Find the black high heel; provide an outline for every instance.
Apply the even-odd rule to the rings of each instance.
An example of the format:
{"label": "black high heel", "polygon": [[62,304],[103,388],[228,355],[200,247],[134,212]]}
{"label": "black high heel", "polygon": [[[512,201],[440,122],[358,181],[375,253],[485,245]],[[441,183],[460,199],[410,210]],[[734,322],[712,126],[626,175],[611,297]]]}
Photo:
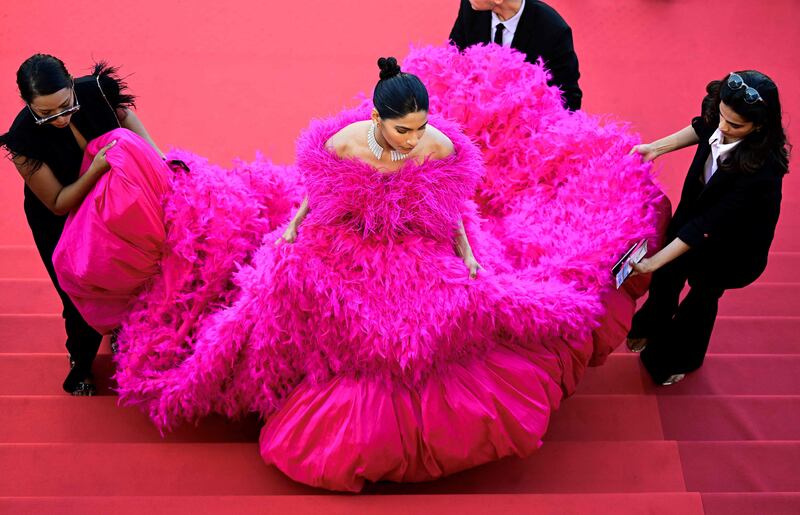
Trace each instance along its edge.
{"label": "black high heel", "polygon": [[97,392],[96,387],[93,383],[89,383],[85,381],[82,381],[77,384],[75,388],[70,392],[72,396],[95,396]]}
{"label": "black high heel", "polygon": [[626,344],[628,348],[631,352],[638,353],[642,352],[646,347],[648,343],[648,338],[630,338],[630,337],[626,339]]}
{"label": "black high heel", "polygon": [[63,386],[64,391],[73,396],[94,396],[98,392],[95,384],[88,382],[94,378],[91,372],[82,379],[78,381],[80,371],[76,370],[77,362],[69,353],[68,355],[69,363],[70,367],[70,371],[64,381]]}

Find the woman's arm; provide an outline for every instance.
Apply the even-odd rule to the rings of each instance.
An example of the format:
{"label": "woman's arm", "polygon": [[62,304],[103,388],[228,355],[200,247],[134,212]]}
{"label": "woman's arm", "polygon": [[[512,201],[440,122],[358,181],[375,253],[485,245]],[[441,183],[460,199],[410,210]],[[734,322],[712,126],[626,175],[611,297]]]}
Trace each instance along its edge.
{"label": "woman's arm", "polygon": [[469,270],[470,278],[474,279],[477,275],[478,269],[482,268],[477,261],[474,256],[464,228],[463,220],[459,219],[458,229],[455,240],[457,254],[461,257]]}
{"label": "woman's arm", "polygon": [[679,238],[675,238],[670,244],[663,248],[652,257],[643,259],[638,263],[632,265],[634,272],[640,274],[651,273],[662,267],[680,256],[690,250],[690,246]]}
{"label": "woman's arm", "polygon": [[150,136],[141,120],[138,117],[132,110],[125,108],[120,108],[116,110],[118,118],[122,127],[130,130],[145,139],[156,151],[162,159],[165,157],[162,151],[158,147]]}
{"label": "woman's arm", "polygon": [[308,202],[308,196],[306,196],[300,206],[297,212],[293,218],[289,223],[283,234],[275,243],[278,244],[282,241],[289,243],[293,243],[296,239],[297,235],[297,229],[302,222],[309,211]]}
{"label": "woman's arm", "polygon": [[693,127],[690,125],[679,131],[668,136],[648,144],[642,144],[634,146],[630,153],[637,153],[641,155],[644,162],[649,162],[664,154],[696,144],[700,141]]}
{"label": "woman's arm", "polygon": [[46,164],[42,164],[38,170],[33,171],[27,164],[25,156],[17,156],[14,160],[17,169],[30,189],[42,203],[56,215],[65,215],[80,205],[80,204],[102,175],[106,173],[110,168],[105,156],[107,150],[116,145],[116,139],[99,151],[86,172],[73,183],[64,187]]}

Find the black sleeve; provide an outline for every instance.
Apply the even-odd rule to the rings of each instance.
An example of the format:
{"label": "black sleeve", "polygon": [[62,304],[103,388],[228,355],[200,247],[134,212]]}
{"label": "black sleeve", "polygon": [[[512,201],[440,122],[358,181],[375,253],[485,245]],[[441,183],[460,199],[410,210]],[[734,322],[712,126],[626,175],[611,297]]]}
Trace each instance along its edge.
{"label": "black sleeve", "polygon": [[457,17],[449,37],[450,41],[458,47],[462,51],[468,46],[467,33],[467,23],[466,16],[471,8],[468,0],[462,0],[459,9]]}
{"label": "black sleeve", "polygon": [[25,107],[20,112],[7,133],[0,135],[0,147],[4,147],[7,151],[7,157],[13,159],[21,157],[25,158],[24,164],[30,167],[32,173],[36,171],[41,167],[44,160],[41,144],[36,144],[37,139],[35,135],[36,126],[33,122],[33,118]]}
{"label": "black sleeve", "polygon": [[103,93],[111,106],[115,109],[122,108],[130,108],[135,107],[135,96],[130,93],[126,83],[118,74],[118,68],[110,66],[104,62],[99,62],[95,67],[93,75],[99,78],[99,82]]}
{"label": "black sleeve", "polygon": [[582,100],[582,92],[577,84],[580,77],[578,59],[574,49],[571,27],[565,26],[552,35],[552,44],[549,46],[550,50],[547,55],[542,56],[546,66],[550,71],[552,75],[551,83],[559,87],[563,91],[566,105],[572,111],[580,109]]}

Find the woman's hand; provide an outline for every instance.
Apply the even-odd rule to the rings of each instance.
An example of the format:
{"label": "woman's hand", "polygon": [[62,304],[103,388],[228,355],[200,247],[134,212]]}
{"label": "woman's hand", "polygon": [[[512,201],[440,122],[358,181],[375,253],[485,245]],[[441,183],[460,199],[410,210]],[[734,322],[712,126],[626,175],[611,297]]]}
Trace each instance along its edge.
{"label": "woman's hand", "polygon": [[477,273],[479,269],[483,268],[471,254],[469,256],[462,258],[469,271],[469,275],[470,279],[474,279],[477,277]]}
{"label": "woman's hand", "polygon": [[297,236],[297,230],[294,224],[290,223],[287,227],[283,234],[276,240],[275,244],[277,245],[281,243],[281,242],[292,243],[296,240]]}
{"label": "woman's hand", "polygon": [[651,273],[659,268],[653,260],[652,258],[645,258],[637,263],[632,263],[631,266],[634,272],[630,275],[644,274]]}
{"label": "woman's hand", "polygon": [[652,273],[671,262],[690,250],[689,246],[679,238],[675,239],[651,257],[642,259],[640,262],[631,265],[633,270],[632,275]]}
{"label": "woman's hand", "polygon": [[649,144],[640,144],[633,147],[629,153],[630,154],[639,154],[642,158],[642,162],[649,162],[654,160],[660,155],[657,151],[656,146],[651,143]]}
{"label": "woman's hand", "polygon": [[116,144],[118,140],[113,140],[108,144],[100,149],[94,158],[90,167],[94,169],[99,175],[103,175],[110,170],[110,165],[106,158],[106,152]]}

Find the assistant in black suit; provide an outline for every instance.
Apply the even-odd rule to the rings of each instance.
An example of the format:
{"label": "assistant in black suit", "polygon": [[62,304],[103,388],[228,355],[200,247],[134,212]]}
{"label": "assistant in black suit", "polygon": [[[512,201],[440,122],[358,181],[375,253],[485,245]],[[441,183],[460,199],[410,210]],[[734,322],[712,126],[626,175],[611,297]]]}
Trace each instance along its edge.
{"label": "assistant in black suit", "polygon": [[[647,161],[664,153],[694,144],[699,144],[685,180],[679,204],[668,229],[667,240],[670,244],[652,257],[633,267],[637,273],[654,272],[647,301],[634,317],[627,345],[634,351],[643,349],[641,357],[646,368],[657,383],[672,384],[703,364],[717,312],[718,301],[726,289],[741,288],[755,281],[764,271],[780,210],[782,179],[788,168],[788,155],[777,87],[767,76],[755,71],[742,71],[710,83],[703,104],[703,114],[681,131],[656,142],[634,147]],[[717,167],[713,169],[711,139],[727,145],[736,144],[717,159]],[[687,280],[690,288],[684,300],[679,303],[680,294]]]}
{"label": "assistant in black suit", "polygon": [[[571,110],[581,109],[582,93],[578,85],[579,73],[578,59],[574,50],[571,28],[553,8],[542,2],[533,0],[525,0],[520,19],[511,46],[525,54],[528,62],[534,63],[541,56],[552,75],[551,84],[556,85],[563,91],[566,105]],[[450,40],[461,50],[478,43],[489,43],[492,39],[492,9],[499,13],[501,7],[512,7],[523,2],[508,0],[461,0],[458,15],[450,34]]]}

